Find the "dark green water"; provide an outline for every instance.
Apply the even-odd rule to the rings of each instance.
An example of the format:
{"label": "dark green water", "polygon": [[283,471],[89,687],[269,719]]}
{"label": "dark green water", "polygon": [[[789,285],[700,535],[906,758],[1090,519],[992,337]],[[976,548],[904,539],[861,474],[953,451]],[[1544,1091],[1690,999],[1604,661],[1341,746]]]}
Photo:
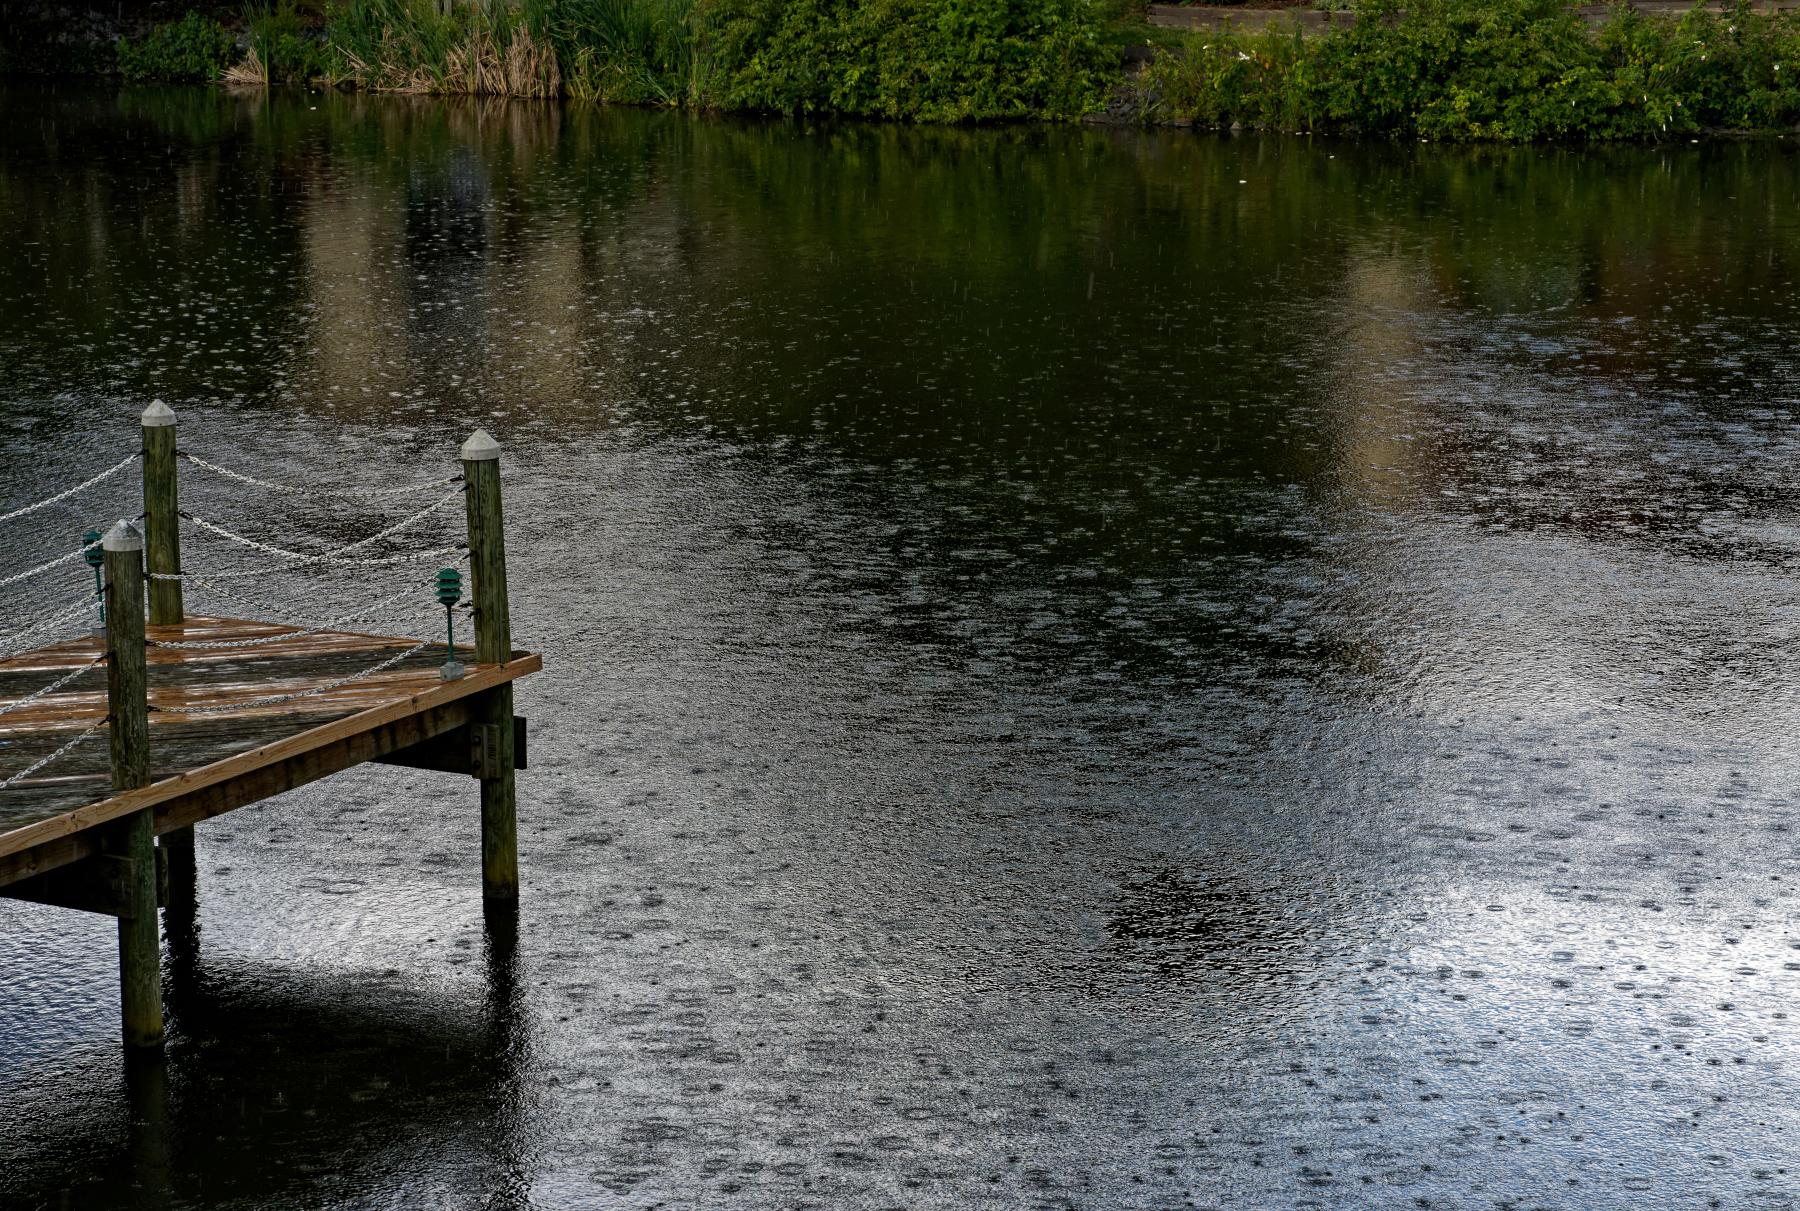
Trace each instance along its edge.
{"label": "dark green water", "polygon": [[[937,130],[341,96],[7,87],[0,96],[0,513],[123,458],[151,397],[178,409],[183,450],[270,480],[370,486],[437,475],[477,424],[504,442],[515,641],[546,656],[519,694],[533,749],[520,783],[523,906],[516,931],[482,921],[471,786],[455,777],[370,766],[202,826],[199,925],[168,937],[169,1061],[128,1079],[118,1063],[111,922],[28,905],[0,906],[0,1198],[20,1207],[1785,1207],[1800,1199],[1795,1112],[1797,645],[1793,270],[1800,253],[1800,159],[1793,141],[1544,151],[1027,127]],[[400,513],[264,492],[184,470],[184,505],[270,542],[352,541]],[[88,524],[138,510],[126,477],[0,529],[5,572],[60,554]],[[246,582],[299,613],[387,595],[391,571],[343,579],[283,570]],[[81,571],[6,589],[6,625],[79,594]],[[189,570],[254,567],[202,531],[188,532]]]}

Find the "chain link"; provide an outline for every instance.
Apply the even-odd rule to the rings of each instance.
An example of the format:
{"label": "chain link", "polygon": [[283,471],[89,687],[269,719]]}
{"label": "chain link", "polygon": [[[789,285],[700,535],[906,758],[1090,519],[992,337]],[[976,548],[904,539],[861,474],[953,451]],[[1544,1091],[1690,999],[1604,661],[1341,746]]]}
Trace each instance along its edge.
{"label": "chain link", "polygon": [[51,693],[93,668],[105,662],[107,654],[103,653],[87,664],[78,667],[57,680],[25,697],[4,706],[0,706],[0,717],[18,709],[43,696]]}
{"label": "chain link", "polygon": [[0,644],[9,645],[9,650],[0,655],[1,660],[31,649],[30,645],[11,647],[25,637],[50,628],[81,612],[92,609],[99,598],[100,593],[90,593],[82,599],[39,621],[14,630],[6,639],[0,640]]}
{"label": "chain link", "polygon": [[[362,560],[342,560],[326,558],[309,558],[304,562],[346,567],[386,567],[403,563],[424,561],[467,550],[467,543],[459,543],[447,547],[408,555]],[[246,570],[209,573],[216,579],[242,579],[292,571],[295,565],[266,566]],[[198,580],[192,573],[168,574],[153,573],[148,579],[181,581]]]}
{"label": "chain link", "polygon": [[110,722],[113,717],[109,714],[60,747],[54,752],[15,775],[0,783],[0,790],[7,789],[54,761],[85,740],[96,731]]}
{"label": "chain link", "polygon": [[218,466],[186,452],[181,452],[181,457],[199,467],[234,480],[272,490],[318,496],[349,498],[372,498],[403,495],[424,491],[446,484],[460,482],[464,477],[460,475],[390,489],[330,489],[311,484],[300,485],[284,484],[259,479]]}
{"label": "chain link", "polygon": [[141,451],[132,454],[118,463],[97,475],[61,493],[31,505],[0,515],[0,523],[31,513],[66,499],[110,477],[141,457]]}
{"label": "chain link", "polygon": [[29,578],[76,559],[100,543],[84,545],[76,550],[21,573],[16,574],[0,581],[0,588]]}
{"label": "chain link", "polygon": [[[248,606],[266,615],[276,616],[301,625],[311,625],[322,622],[329,623],[336,620],[320,618],[316,615],[301,614],[218,585],[194,573],[165,575],[153,574],[151,579],[178,579],[238,605]],[[436,611],[427,610],[373,618],[355,616],[357,621],[372,622],[406,621],[431,615]],[[469,557],[467,549],[463,549],[457,562],[466,562]],[[462,604],[454,608],[466,610],[472,607]]]}
{"label": "chain link", "polygon": [[[464,493],[462,488],[456,488],[426,508],[376,534],[330,551],[314,554],[290,551],[243,536],[185,511],[180,512],[181,517],[228,540],[268,554],[302,563],[327,563],[361,566],[404,562],[413,556],[392,557],[370,560],[346,560],[338,558],[343,553],[365,547],[408,528]],[[159,578],[171,578],[166,573]]]}
{"label": "chain link", "polygon": [[154,712],[177,714],[195,714],[242,710],[285,702],[321,694],[382,671],[410,657],[431,644],[431,641],[421,641],[412,648],[369,668],[328,683],[303,691],[244,702],[233,702],[208,706],[186,707],[149,707]]}
{"label": "chain link", "polygon": [[[214,650],[260,646],[296,639],[323,631],[340,623],[355,621],[373,621],[364,616],[406,596],[420,594],[420,586],[410,586],[391,596],[355,612],[330,619],[308,629],[290,632],[280,635],[233,641],[203,641],[191,642],[148,640],[149,646],[184,650]],[[427,611],[412,616],[423,616]]]}

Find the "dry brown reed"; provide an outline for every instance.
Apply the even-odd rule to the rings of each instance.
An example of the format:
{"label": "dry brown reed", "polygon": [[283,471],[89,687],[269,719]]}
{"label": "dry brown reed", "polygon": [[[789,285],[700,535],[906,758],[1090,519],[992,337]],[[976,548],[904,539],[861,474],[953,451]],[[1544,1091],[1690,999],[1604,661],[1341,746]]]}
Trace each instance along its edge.
{"label": "dry brown reed", "polygon": [[253,45],[242,60],[226,69],[221,76],[226,84],[258,86],[266,85],[268,81],[266,68]]}
{"label": "dry brown reed", "polygon": [[556,54],[548,42],[536,39],[523,24],[515,27],[504,44],[487,29],[473,29],[463,41],[451,49],[442,70],[407,65],[390,31],[384,37],[378,63],[370,64],[346,52],[351,74],[372,91],[418,94],[480,95],[531,98],[562,96],[562,76]]}

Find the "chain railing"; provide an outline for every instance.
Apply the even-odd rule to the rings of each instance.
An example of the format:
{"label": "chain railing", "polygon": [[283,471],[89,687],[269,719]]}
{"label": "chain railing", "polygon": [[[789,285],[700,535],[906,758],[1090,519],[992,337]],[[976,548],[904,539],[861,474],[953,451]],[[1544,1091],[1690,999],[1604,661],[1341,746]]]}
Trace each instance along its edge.
{"label": "chain railing", "polygon": [[106,654],[102,654],[86,664],[78,667],[51,683],[27,696],[0,707],[0,717],[27,705],[37,699],[53,692],[106,661]]}
{"label": "chain railing", "polygon": [[[183,519],[209,532],[239,545],[298,564],[326,564],[336,566],[386,566],[438,557],[463,548],[467,544],[458,544],[437,550],[382,557],[346,559],[344,553],[361,549],[408,529],[464,494],[459,486],[422,510],[375,534],[329,551],[313,553],[287,550],[246,536],[184,510],[179,513]],[[259,569],[249,572],[214,573],[215,579],[258,574],[269,569]],[[178,579],[179,574],[154,574],[157,579]]]}
{"label": "chain railing", "polygon": [[0,790],[5,790],[26,779],[38,770],[56,760],[90,737],[93,733],[110,722],[112,717],[109,713],[50,754],[18,773],[0,783]]}
{"label": "chain railing", "polygon": [[141,452],[134,452],[113,466],[89,479],[58,494],[36,503],[0,515],[0,523],[35,512],[73,496],[88,488],[105,480],[140,458]]}
{"label": "chain railing", "polygon": [[30,578],[79,558],[99,545],[98,541],[81,546],[75,550],[25,571],[0,580],[0,587],[4,587]]}
{"label": "chain railing", "polygon": [[[412,528],[464,495],[467,488],[462,474],[389,488],[351,489],[282,483],[244,474],[183,451],[174,452],[191,466],[236,482],[275,492],[344,499],[378,500],[449,488],[433,503],[367,537],[322,552],[296,551],[258,540],[188,511],[175,512],[190,525],[281,562],[255,568],[182,573],[145,571],[148,580],[184,582],[195,589],[278,616],[291,614],[214,582],[283,573],[301,568],[386,568],[456,555],[459,562],[468,558],[468,543],[385,555],[356,555]],[[289,642],[345,625],[415,621],[435,616],[438,604],[392,614],[390,607],[431,588],[415,583],[367,605],[327,618],[309,619],[306,628],[246,639],[181,641],[145,638],[148,647],[193,651],[231,651]],[[201,715],[266,707],[322,695],[392,668],[430,646],[433,641],[418,641],[403,651],[357,672],[296,692],[202,706],[151,706],[153,712],[168,715]],[[0,635],[0,660],[13,658],[80,613],[94,610],[105,594],[97,590]],[[147,451],[136,451],[112,466],[60,493],[0,515],[0,523],[32,514],[70,498],[114,476],[144,457]],[[76,549],[0,579],[0,588],[17,584],[85,558],[93,564],[100,543],[85,538]],[[104,653],[26,695],[0,705],[2,717],[57,693],[107,660]],[[89,725],[45,757],[0,782],[0,791],[21,783],[83,743],[111,721],[110,714]]]}
{"label": "chain railing", "polygon": [[0,640],[0,659],[5,659],[31,649],[37,641],[23,642],[26,636],[35,636],[65,622],[76,615],[95,609],[100,598],[100,593],[91,592],[79,600],[36,622],[16,628]]}
{"label": "chain railing", "polygon": [[[423,586],[411,585],[397,593],[363,609],[328,620],[303,630],[289,631],[276,635],[239,640],[203,641],[172,641],[152,639],[146,641],[152,647],[186,650],[218,650],[261,646],[293,640],[324,631],[344,622],[371,621],[367,615],[407,596],[415,596],[423,593]],[[423,611],[407,617],[421,616],[431,611]]]}
{"label": "chain railing", "polygon": [[313,484],[284,484],[260,479],[227,469],[183,451],[178,455],[188,462],[211,472],[233,480],[271,490],[305,495],[344,498],[376,498],[412,494],[464,480],[461,475],[427,481],[394,488],[380,489],[338,489],[326,488]]}

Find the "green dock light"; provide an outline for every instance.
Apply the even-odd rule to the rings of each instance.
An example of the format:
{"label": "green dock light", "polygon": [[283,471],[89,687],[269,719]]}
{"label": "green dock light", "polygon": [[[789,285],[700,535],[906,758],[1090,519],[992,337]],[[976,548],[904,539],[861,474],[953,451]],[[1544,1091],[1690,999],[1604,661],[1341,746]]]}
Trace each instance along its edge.
{"label": "green dock light", "polygon": [[465,673],[464,666],[456,660],[454,645],[454,618],[453,609],[462,597],[462,575],[456,568],[444,568],[437,573],[435,584],[437,600],[445,606],[447,631],[447,661],[440,669],[441,679],[446,682],[461,679]]}
{"label": "green dock light", "polygon": [[103,570],[105,559],[104,552],[101,547],[103,536],[97,529],[91,529],[82,536],[85,562],[94,570],[99,619],[96,635],[103,635],[105,624],[105,608]]}

